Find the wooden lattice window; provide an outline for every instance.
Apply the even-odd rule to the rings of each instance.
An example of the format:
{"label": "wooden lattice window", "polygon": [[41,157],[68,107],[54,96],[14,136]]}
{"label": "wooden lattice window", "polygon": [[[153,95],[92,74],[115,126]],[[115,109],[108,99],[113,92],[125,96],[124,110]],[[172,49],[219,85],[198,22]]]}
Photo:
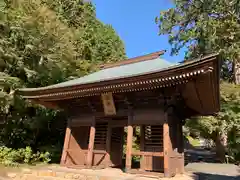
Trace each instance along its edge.
{"label": "wooden lattice window", "polygon": [[161,152],[163,148],[163,126],[161,125],[157,125],[155,126],[145,126],[145,135],[144,148],[147,152],[148,150],[150,151]]}
{"label": "wooden lattice window", "polygon": [[95,141],[96,146],[98,144],[104,145],[106,144],[107,132],[107,127],[108,127],[107,123],[97,123],[96,126]]}

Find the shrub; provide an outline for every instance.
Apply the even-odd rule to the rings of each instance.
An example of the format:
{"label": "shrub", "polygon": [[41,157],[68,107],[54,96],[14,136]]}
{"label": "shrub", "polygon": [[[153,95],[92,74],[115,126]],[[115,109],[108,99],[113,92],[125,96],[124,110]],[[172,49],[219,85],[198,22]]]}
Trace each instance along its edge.
{"label": "shrub", "polygon": [[1,146],[0,149],[0,163],[7,166],[16,166],[16,165],[25,163],[26,164],[33,164],[38,162],[42,162],[47,163],[51,161],[49,152],[42,153],[38,152],[34,153],[31,148],[31,147],[22,148],[18,149],[14,149],[3,146]]}

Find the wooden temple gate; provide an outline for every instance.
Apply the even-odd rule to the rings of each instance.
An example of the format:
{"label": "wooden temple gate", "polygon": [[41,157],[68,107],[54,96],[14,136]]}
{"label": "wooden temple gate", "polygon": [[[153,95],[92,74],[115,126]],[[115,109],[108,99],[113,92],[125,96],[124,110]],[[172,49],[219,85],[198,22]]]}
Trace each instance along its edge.
{"label": "wooden temple gate", "polygon": [[[144,97],[142,92],[136,93],[129,93],[129,96],[134,97],[138,100],[136,107],[129,107],[129,110],[123,110],[119,116],[115,115],[111,117],[102,116],[98,117],[93,117],[91,112],[89,115],[81,116],[77,116],[77,119],[69,117],[69,131],[67,129],[65,141],[64,150],[61,163],[68,166],[83,167],[93,167],[91,166],[103,167],[114,166],[119,167],[123,166],[122,163],[123,148],[124,142],[124,127],[127,127],[127,136],[126,169],[131,170],[132,156],[141,156],[141,161],[140,165],[142,170],[162,172],[169,167],[164,167],[164,161],[167,162],[168,166],[176,166],[174,170],[180,173],[183,172],[183,165],[184,161],[183,150],[183,144],[181,128],[181,120],[176,117],[174,113],[171,114],[169,109],[165,112],[161,110],[164,102],[164,100],[160,101],[157,97],[151,101],[150,101],[148,96]],[[133,137],[133,131],[135,126],[140,126],[140,151],[133,151],[132,145]],[[154,95],[153,91],[145,91],[145,94],[149,93]],[[99,99],[98,105],[91,104],[96,107],[100,105],[101,101]],[[115,101],[116,106],[121,104]],[[125,103],[127,108],[130,103]],[[145,105],[140,103],[145,101]],[[156,89],[154,93],[158,93]],[[81,109],[84,107],[77,107]],[[116,96],[115,99],[119,99]]]}
{"label": "wooden temple gate", "polygon": [[[28,98],[37,103],[53,108],[63,108],[68,115],[68,122],[61,161],[61,165],[69,167],[80,168],[86,168],[125,167],[127,172],[133,172],[132,156],[140,156],[140,163],[139,172],[155,172],[162,173],[167,177],[175,176],[175,174],[184,172],[184,148],[182,127],[186,118],[197,115],[207,115],[215,113],[219,110],[219,89],[218,74],[219,68],[216,54],[204,58],[200,61],[195,61],[181,65],[170,67],[166,69],[161,68],[157,71],[146,72],[137,76],[131,76],[107,81],[104,78],[98,82],[74,84],[70,86],[63,83],[59,86],[31,89],[20,89],[19,92],[23,97]],[[101,79],[101,72],[112,71],[116,72],[120,69],[129,70],[129,67],[135,68],[141,63],[155,64],[162,60],[157,59],[162,52],[158,52],[152,54],[135,58],[112,65],[98,72]],[[136,127],[140,128],[139,150],[138,151],[133,148],[133,135]],[[126,155],[124,165],[122,159],[126,140]],[[127,136],[124,140],[124,129],[127,129]],[[78,81],[85,81],[84,77]],[[153,70],[157,65],[152,65]],[[209,92],[207,96],[205,90]]]}

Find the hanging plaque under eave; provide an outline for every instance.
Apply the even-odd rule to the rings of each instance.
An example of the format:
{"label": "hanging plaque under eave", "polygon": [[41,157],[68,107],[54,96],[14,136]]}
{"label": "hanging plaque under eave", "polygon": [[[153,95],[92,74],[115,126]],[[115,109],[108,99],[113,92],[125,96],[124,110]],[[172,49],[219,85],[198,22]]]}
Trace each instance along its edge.
{"label": "hanging plaque under eave", "polygon": [[116,110],[114,102],[112,93],[111,92],[107,93],[101,94],[102,101],[104,109],[105,116],[106,115],[116,115]]}

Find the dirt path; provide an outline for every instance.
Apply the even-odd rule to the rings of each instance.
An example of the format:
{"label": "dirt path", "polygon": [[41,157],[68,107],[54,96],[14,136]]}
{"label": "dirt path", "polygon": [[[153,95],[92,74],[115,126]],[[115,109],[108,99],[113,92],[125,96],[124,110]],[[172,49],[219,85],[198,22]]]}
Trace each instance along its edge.
{"label": "dirt path", "polygon": [[[186,170],[186,175],[184,176],[176,176],[175,178],[171,178],[171,180],[240,180],[240,167],[230,164],[205,163],[201,163],[197,162],[198,163],[190,163],[186,166],[185,170]],[[118,180],[152,180],[157,178],[147,178],[141,177],[137,175],[132,175],[123,173],[120,169],[116,169],[94,170],[76,170],[65,168],[59,167],[59,165],[48,165],[50,166],[30,167],[26,168],[28,169],[32,169],[31,171],[35,169],[36,171],[36,169],[51,170],[63,175],[64,176],[68,174],[78,174],[95,175],[99,177],[103,176],[107,176],[104,178],[100,179],[109,180],[115,179]],[[2,166],[1,165],[0,169],[0,180],[4,180],[1,177],[6,177],[6,174],[11,173],[16,173],[24,169],[23,167],[15,168],[6,168]],[[197,179],[192,178],[189,176],[187,174],[193,174],[198,175],[199,178]],[[46,178],[41,178],[40,176],[41,180]],[[162,180],[165,178],[159,178]],[[36,179],[38,178],[33,178]]]}

